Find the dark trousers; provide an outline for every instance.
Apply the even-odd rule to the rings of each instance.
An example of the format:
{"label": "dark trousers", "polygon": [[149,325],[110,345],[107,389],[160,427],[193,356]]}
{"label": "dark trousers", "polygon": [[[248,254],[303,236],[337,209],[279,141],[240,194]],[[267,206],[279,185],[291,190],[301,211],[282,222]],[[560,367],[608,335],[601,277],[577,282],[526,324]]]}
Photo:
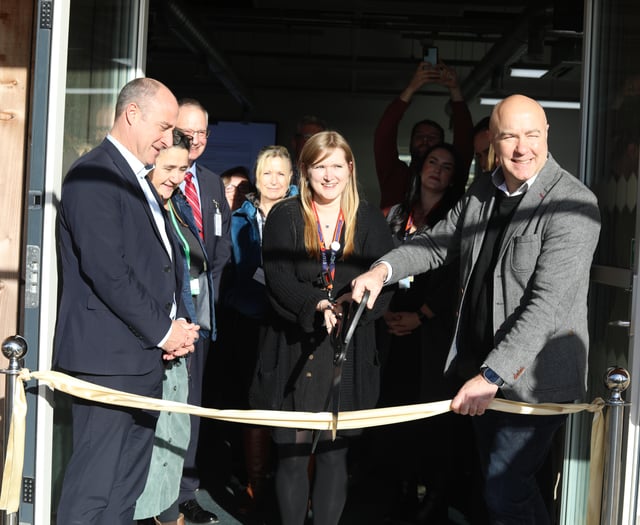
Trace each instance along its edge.
{"label": "dark trousers", "polygon": [[546,525],[550,523],[549,512],[545,505],[536,477],[546,458],[553,440],[553,436],[566,420],[566,415],[550,416],[520,415],[488,410],[484,415],[472,418],[481,465],[485,480],[485,498],[492,525]]}
{"label": "dark trousers", "polygon": [[[132,525],[135,503],[143,489],[149,468],[157,413],[100,404],[74,397],[72,407],[73,451],[65,473],[57,515],[57,523],[61,525]],[[134,376],[111,376],[75,375],[80,379],[107,387],[155,398],[161,397],[163,368],[159,357],[158,367],[146,375]]]}
{"label": "dark trousers", "polygon": [[[200,416],[190,416],[191,428],[191,435],[189,445],[184,458],[183,474],[181,479],[180,488],[180,492],[178,500],[181,503],[195,498],[195,491],[200,487],[200,479],[196,463],[196,458],[199,440],[200,424]],[[211,342],[210,338],[206,337],[200,337],[196,343],[195,350],[189,357],[188,365],[189,383],[188,403],[195,406],[202,406],[202,393],[205,368],[207,356]]]}

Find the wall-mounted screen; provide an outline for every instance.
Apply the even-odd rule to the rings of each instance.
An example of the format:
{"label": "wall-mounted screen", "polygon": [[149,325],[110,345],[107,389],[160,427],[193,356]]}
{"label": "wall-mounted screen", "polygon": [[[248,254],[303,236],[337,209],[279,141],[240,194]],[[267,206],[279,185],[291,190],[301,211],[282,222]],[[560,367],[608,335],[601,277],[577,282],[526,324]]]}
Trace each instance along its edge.
{"label": "wall-mounted screen", "polygon": [[257,155],[261,148],[275,144],[276,136],[276,123],[267,123],[218,121],[209,125],[210,133],[206,149],[198,161],[218,174],[222,174],[225,170],[237,166],[245,166],[250,172],[253,178],[253,169]]}

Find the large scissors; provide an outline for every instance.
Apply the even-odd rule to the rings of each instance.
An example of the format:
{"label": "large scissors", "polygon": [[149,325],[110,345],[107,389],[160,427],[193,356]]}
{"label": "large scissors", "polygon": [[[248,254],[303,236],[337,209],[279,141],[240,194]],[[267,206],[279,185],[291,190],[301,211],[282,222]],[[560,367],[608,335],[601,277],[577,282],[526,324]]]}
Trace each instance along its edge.
{"label": "large scissors", "polygon": [[[334,372],[331,387],[328,394],[325,406],[327,410],[330,404],[332,407],[332,440],[335,440],[337,432],[338,417],[340,405],[340,388],[342,376],[343,365],[346,360],[349,344],[354,334],[359,321],[366,307],[370,294],[369,290],[365,290],[360,303],[352,301],[346,311],[337,321],[330,334],[330,341],[334,351],[333,366],[334,364]],[[320,432],[317,432],[314,438],[312,449],[312,453],[314,452],[320,436]]]}

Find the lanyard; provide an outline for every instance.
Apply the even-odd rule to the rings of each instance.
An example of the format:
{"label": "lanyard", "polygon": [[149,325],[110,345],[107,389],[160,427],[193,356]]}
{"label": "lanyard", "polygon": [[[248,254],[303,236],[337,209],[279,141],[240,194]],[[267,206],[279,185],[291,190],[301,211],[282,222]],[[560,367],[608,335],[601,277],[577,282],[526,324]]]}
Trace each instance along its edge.
{"label": "lanyard", "polygon": [[406,241],[409,237],[411,233],[410,232],[414,222],[413,219],[413,215],[412,211],[409,215],[405,228],[404,236],[403,240]]}
{"label": "lanyard", "polygon": [[316,219],[317,224],[318,238],[321,252],[323,281],[325,282],[330,299],[335,275],[335,261],[337,252],[340,250],[340,239],[344,222],[344,216],[341,209],[334,229],[333,240],[330,245],[330,259],[327,260],[326,248],[322,231],[322,227],[319,219],[315,203],[312,200],[312,204]]}
{"label": "lanyard", "polygon": [[188,268],[190,268],[190,248],[188,242],[182,233],[179,225],[176,218],[175,211],[173,207],[173,203],[170,201],[169,209],[169,213],[171,221],[174,227],[175,232],[182,243]]}

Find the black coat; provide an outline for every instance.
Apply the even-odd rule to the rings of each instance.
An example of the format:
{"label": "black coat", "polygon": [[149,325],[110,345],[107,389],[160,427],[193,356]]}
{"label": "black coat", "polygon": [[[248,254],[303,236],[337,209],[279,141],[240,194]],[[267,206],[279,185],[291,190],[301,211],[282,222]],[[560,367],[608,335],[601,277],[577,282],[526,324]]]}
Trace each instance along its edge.
{"label": "black coat", "polygon": [[[328,393],[333,379],[333,350],[323,323],[324,315],[316,310],[316,304],[327,296],[320,283],[321,261],[309,257],[304,246],[302,208],[298,197],[284,200],[272,209],[266,222],[263,237],[263,255],[267,289],[273,309],[272,320],[263,331],[257,368],[251,394],[252,405],[256,408],[324,412]],[[355,410],[375,407],[379,393],[379,364],[375,341],[375,327],[373,321],[382,315],[388,305],[392,290],[385,289],[378,299],[374,308],[365,312],[351,342],[344,367],[341,388],[341,410]],[[362,201],[358,210],[354,252],[347,260],[343,260],[341,250],[337,255],[334,283],[334,298],[349,292],[352,279],[369,269],[370,265],[393,247],[392,237],[380,210]]]}

